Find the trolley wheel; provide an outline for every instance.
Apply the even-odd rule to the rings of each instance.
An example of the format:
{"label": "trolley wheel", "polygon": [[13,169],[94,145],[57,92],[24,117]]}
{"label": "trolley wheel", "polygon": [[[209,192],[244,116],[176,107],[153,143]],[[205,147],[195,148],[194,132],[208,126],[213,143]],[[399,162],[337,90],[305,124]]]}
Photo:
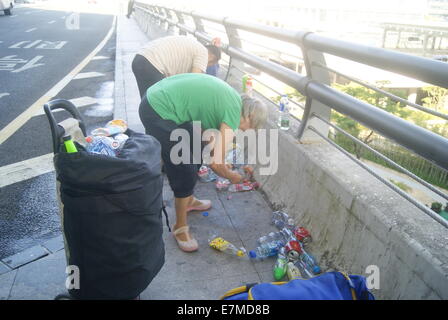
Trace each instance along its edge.
{"label": "trolley wheel", "polygon": [[65,294],[60,294],[55,297],[54,300],[75,300],[71,295],[67,294],[63,293]]}

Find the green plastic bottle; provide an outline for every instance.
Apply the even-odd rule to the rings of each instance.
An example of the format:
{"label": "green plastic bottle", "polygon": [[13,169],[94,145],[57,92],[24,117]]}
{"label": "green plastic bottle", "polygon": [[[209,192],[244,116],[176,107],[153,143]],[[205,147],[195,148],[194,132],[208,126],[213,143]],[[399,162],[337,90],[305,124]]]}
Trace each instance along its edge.
{"label": "green plastic bottle", "polygon": [[65,146],[67,154],[68,153],[74,153],[78,152],[78,151],[70,135],[68,135],[63,137],[64,146]]}
{"label": "green plastic bottle", "polygon": [[250,76],[248,74],[244,74],[246,75],[243,75],[242,80],[242,92],[245,93],[246,93],[246,85],[247,81]]}
{"label": "green plastic bottle", "polygon": [[287,272],[287,268],[288,260],[285,254],[284,248],[281,248],[279,251],[277,260],[275,266],[274,264],[273,273],[274,278],[277,282],[283,279]]}

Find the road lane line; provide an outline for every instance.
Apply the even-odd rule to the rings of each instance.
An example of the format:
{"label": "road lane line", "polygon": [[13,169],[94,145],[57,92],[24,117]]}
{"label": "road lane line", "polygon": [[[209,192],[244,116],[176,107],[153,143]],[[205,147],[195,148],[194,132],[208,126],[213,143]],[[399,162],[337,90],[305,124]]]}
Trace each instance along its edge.
{"label": "road lane line", "polygon": [[74,80],[85,79],[97,77],[101,77],[105,75],[105,74],[97,72],[84,72],[86,73],[81,73],[77,74],[74,78]]}
{"label": "road lane line", "polygon": [[113,33],[116,22],[116,17],[114,17],[111,28],[105,37],[97,47],[77,66],[67,75],[62,79],[52,88],[41,97],[34,103],[23,112],[0,131],[0,145],[2,144],[18,130],[28,121],[33,117],[40,108],[43,108],[43,105],[58,94],[91,60],[105,45],[110,38]]}
{"label": "road lane line", "polygon": [[53,152],[45,155],[23,161],[0,167],[0,188],[19,182],[33,178],[41,175],[47,173],[54,171],[53,156]]}
{"label": "road lane line", "polygon": [[57,21],[53,20],[49,22],[48,23],[48,24],[52,24],[56,22]]}
{"label": "road lane line", "polygon": [[7,93],[0,93],[0,99],[6,96],[9,96],[11,94]]}
{"label": "road lane line", "polygon": [[25,31],[26,33],[31,32],[37,30],[37,28],[32,28],[30,29],[29,29]]}
{"label": "road lane line", "polygon": [[106,56],[96,56],[91,59],[93,60],[101,60],[108,59],[108,57]]}

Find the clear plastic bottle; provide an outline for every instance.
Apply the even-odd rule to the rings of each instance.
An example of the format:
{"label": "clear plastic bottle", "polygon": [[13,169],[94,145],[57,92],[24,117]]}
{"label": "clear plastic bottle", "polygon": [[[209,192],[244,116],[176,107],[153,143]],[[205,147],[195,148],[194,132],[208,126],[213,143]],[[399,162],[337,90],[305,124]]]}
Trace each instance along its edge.
{"label": "clear plastic bottle", "polygon": [[318,264],[316,260],[312,255],[308,253],[302,248],[302,252],[299,259],[303,264],[305,269],[309,271],[311,273],[315,275],[321,273],[321,269]]}
{"label": "clear plastic bottle", "polygon": [[307,269],[303,262],[300,259],[294,262],[295,265],[298,269],[299,270],[302,277],[302,278],[307,279],[308,279],[314,276],[315,275],[308,270]]}
{"label": "clear plastic bottle", "polygon": [[87,144],[86,146],[86,150],[90,153],[96,154],[100,154],[115,157],[117,153],[116,147],[115,149],[113,145],[115,141],[113,138],[104,136],[88,136],[86,139]]}
{"label": "clear plastic bottle", "polygon": [[279,110],[278,127],[282,130],[288,130],[290,127],[289,103],[289,100],[287,96],[288,95],[282,95],[280,101],[279,106]]}
{"label": "clear plastic bottle", "polygon": [[125,134],[118,134],[113,137],[113,138],[115,141],[113,147],[118,150],[122,149],[125,143],[129,138],[129,136]]}
{"label": "clear plastic bottle", "polygon": [[286,228],[291,229],[291,230],[295,228],[294,221],[292,218],[290,218],[288,214],[282,211],[274,211],[273,214],[271,222],[274,225],[280,230],[286,227]]}
{"label": "clear plastic bottle", "polygon": [[273,240],[275,241],[265,242],[261,243],[256,249],[249,252],[249,257],[253,259],[262,259],[273,256],[277,255],[279,251],[283,246],[281,241]]}
{"label": "clear plastic bottle", "polygon": [[225,161],[226,163],[232,165],[233,167],[238,169],[244,166],[244,156],[243,152],[241,148],[238,144],[235,143],[232,149],[227,153]]}
{"label": "clear plastic bottle", "polygon": [[215,186],[218,191],[224,191],[228,190],[228,189],[231,184],[231,182],[229,180],[218,176],[217,179]]}
{"label": "clear plastic bottle", "polygon": [[296,265],[292,262],[288,262],[286,266],[286,273],[289,280],[292,280],[300,278],[301,274],[300,275],[300,271]]}
{"label": "clear plastic bottle", "polygon": [[259,245],[263,243],[271,242],[272,241],[277,240],[275,236],[275,232],[272,232],[267,235],[263,236],[258,239],[257,240],[257,244]]}
{"label": "clear plastic bottle", "polygon": [[257,182],[243,182],[245,183],[235,184],[231,184],[228,189],[229,192],[238,192],[251,191],[257,189],[259,185],[258,184]]}
{"label": "clear plastic bottle", "polygon": [[239,248],[239,249],[234,245],[228,241],[216,235],[212,235],[208,240],[209,246],[219,251],[227,254],[236,256],[241,257],[246,257],[246,250],[243,248]]}
{"label": "clear plastic bottle", "polygon": [[120,119],[116,119],[108,122],[105,127],[101,128],[97,128],[90,133],[94,136],[113,136],[117,134],[124,133],[127,129],[128,127],[126,121]]}
{"label": "clear plastic bottle", "polygon": [[285,245],[290,241],[295,239],[294,235],[291,230],[287,228],[283,228],[283,229],[277,232],[272,232],[265,236],[260,237],[257,241],[258,245],[259,244],[266,242],[275,241],[280,241]]}
{"label": "clear plastic bottle", "polygon": [[208,167],[204,165],[205,166],[201,166],[198,172],[199,177],[202,182],[211,182],[216,180],[217,178],[216,174]]}
{"label": "clear plastic bottle", "polygon": [[272,223],[275,220],[287,221],[289,219],[289,215],[283,211],[274,211],[272,214]]}
{"label": "clear plastic bottle", "polygon": [[286,245],[289,241],[296,240],[296,239],[293,233],[289,228],[286,227],[282,229],[274,234],[274,236],[276,239],[281,241]]}

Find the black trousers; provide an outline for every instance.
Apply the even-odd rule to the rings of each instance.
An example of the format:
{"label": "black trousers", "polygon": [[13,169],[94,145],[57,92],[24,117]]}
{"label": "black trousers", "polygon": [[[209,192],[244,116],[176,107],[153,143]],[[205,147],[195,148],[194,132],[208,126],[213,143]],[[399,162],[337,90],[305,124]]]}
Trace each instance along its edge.
{"label": "black trousers", "polygon": [[[162,119],[148,102],[147,98],[143,96],[139,109],[139,116],[145,128],[146,133],[156,138],[161,143],[161,153],[164,164],[166,174],[171,188],[176,198],[185,198],[193,195],[194,188],[197,182],[198,178],[197,172],[202,164],[193,164],[193,140],[194,136],[193,131],[193,127],[191,122],[178,125],[174,122],[170,120],[166,120]],[[171,150],[179,141],[170,141],[171,132],[179,128],[184,129],[189,132],[190,142],[190,150],[187,150],[190,154],[191,163],[187,163],[173,164],[172,160],[170,156]],[[204,145],[201,145],[201,152],[202,152]],[[202,162],[201,158],[196,162]],[[182,156],[182,151],[179,155]]]}
{"label": "black trousers", "polygon": [[145,95],[148,88],[164,78],[165,76],[161,73],[143,56],[137,53],[133,60],[132,65],[132,70],[136,79],[138,87],[140,93],[140,97],[143,97]]}

